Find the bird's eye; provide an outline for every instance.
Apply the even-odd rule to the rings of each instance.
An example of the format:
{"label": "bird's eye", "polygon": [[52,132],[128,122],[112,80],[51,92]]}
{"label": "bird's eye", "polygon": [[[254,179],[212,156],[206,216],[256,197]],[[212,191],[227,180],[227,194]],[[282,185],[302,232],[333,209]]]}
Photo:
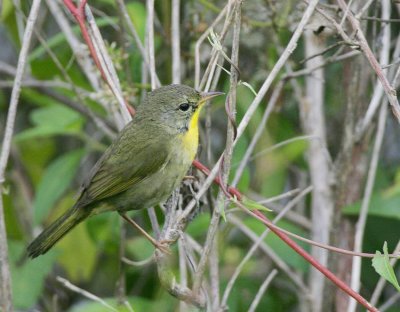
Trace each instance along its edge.
{"label": "bird's eye", "polygon": [[188,103],[184,103],[179,105],[179,109],[182,111],[186,111],[190,108],[190,104]]}

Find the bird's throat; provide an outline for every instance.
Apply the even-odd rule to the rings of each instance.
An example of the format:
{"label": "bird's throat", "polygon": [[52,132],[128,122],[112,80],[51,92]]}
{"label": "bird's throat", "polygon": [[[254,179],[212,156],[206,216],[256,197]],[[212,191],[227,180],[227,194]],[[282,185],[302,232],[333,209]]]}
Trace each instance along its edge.
{"label": "bird's throat", "polygon": [[182,138],[184,151],[185,150],[187,152],[189,157],[193,160],[196,154],[198,147],[199,136],[198,125],[198,121],[200,113],[201,107],[199,107],[194,113],[191,118],[189,122],[188,130],[184,133]]}

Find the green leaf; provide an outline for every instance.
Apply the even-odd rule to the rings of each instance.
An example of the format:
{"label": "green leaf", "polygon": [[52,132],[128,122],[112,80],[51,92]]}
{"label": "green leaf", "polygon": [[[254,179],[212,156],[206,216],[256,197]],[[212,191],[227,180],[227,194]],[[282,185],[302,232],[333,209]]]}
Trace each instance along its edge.
{"label": "green leaf", "polygon": [[14,306],[18,309],[31,309],[35,304],[42,293],[44,284],[45,277],[51,272],[53,264],[55,260],[55,255],[52,251],[46,254],[33,260],[28,260],[21,265],[17,264],[19,259],[23,256],[25,248],[25,244],[11,240],[9,243],[10,248],[11,268],[13,299]]}
{"label": "green leaf", "polygon": [[11,0],[4,0],[2,4],[1,12],[1,20],[4,21],[9,15],[13,13],[13,5]]}
{"label": "green leaf", "polygon": [[42,179],[37,188],[33,206],[34,210],[34,218],[35,224],[41,223],[52,207],[66,190],[70,184],[79,166],[80,160],[84,153],[85,150],[79,149],[59,157],[48,166],[45,171]]}
{"label": "green leaf", "polygon": [[259,210],[269,212],[273,211],[272,210],[259,203],[248,198],[244,196],[243,195],[241,203],[247,208],[252,211],[253,210]]}
{"label": "green leaf", "polygon": [[146,21],[147,15],[145,6],[140,2],[138,1],[135,1],[127,3],[126,7],[127,7],[128,14],[137,31],[137,32],[142,43],[144,42],[145,33]]}
{"label": "green leaf", "polygon": [[45,137],[64,134],[79,134],[84,121],[80,114],[64,106],[58,105],[50,105],[52,106],[42,107],[34,110],[31,115],[31,121],[35,126],[19,133],[19,134],[15,136],[15,140],[23,140],[41,137]]}
{"label": "green leaf", "polygon": [[56,246],[57,250],[61,251],[59,254],[58,260],[68,274],[68,279],[75,281],[86,281],[91,277],[94,271],[97,257],[96,246],[90,238],[85,223],[81,223],[64,237]]}
{"label": "green leaf", "polygon": [[[58,32],[52,37],[46,39],[46,45],[40,45],[29,54],[28,58],[28,62],[38,59],[42,57],[47,54],[47,49],[55,50],[54,48],[62,44],[66,43],[66,39],[65,32]],[[113,17],[107,16],[107,18],[100,18],[96,19],[96,23],[99,28],[113,24],[117,23],[118,19]],[[75,26],[71,28],[76,35],[80,34],[80,30],[79,26]]]}
{"label": "green leaf", "polygon": [[391,265],[389,259],[387,246],[387,242],[385,242],[383,248],[383,253],[382,255],[380,251],[376,251],[376,253],[373,259],[372,260],[372,265],[377,273],[390,283],[400,292],[400,286],[398,282],[392,266]]}
{"label": "green leaf", "polygon": [[[386,195],[383,191],[382,193],[372,195],[368,211],[368,215],[371,216],[384,217],[394,219],[400,219],[400,211],[399,206],[400,194],[397,193],[393,195],[393,194]],[[343,212],[348,215],[358,215],[361,207],[361,201],[356,203],[348,206],[343,209]]]}

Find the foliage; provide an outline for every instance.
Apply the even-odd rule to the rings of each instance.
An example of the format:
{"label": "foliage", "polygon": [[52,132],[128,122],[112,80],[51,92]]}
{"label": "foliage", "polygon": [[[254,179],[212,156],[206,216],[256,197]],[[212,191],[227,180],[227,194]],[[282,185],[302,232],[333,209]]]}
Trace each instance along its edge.
{"label": "foliage", "polygon": [[[115,136],[116,128],[112,110],[118,104],[96,70],[93,74],[99,82],[99,89],[94,89],[69,45],[65,30],[60,29],[55,18],[43,2],[41,17],[29,55],[26,79],[19,105],[3,199],[9,247],[15,310],[19,311],[48,310],[58,307],[59,311],[109,311],[106,307],[66,288],[54,278],[59,275],[102,299],[119,311],[178,311],[180,302],[168,294],[159,282],[156,265],[152,262],[139,266],[129,265],[119,260],[121,240],[126,246],[123,257],[145,262],[153,253],[153,247],[128,226],[121,227],[122,222],[117,214],[100,214],[79,225],[47,254],[33,260],[26,259],[24,251],[30,240],[64,211],[73,205],[81,183],[112,138],[96,122],[96,118],[107,124]],[[304,96],[307,75],[300,75],[292,80],[283,76],[304,68],[305,42],[303,37],[286,65],[259,106],[234,150],[230,175],[232,181],[260,124],[274,88],[283,80],[283,88],[237,185],[238,189],[247,196],[244,205],[251,209],[279,211],[294,199],[293,195],[262,205],[258,202],[294,189],[305,189],[310,183],[309,148],[315,138],[304,136],[306,126],[299,106]],[[358,143],[350,156],[344,155],[346,114],[350,114],[348,104],[354,99],[351,95],[355,74],[350,70],[362,62],[359,57],[324,65],[325,74],[324,117],[326,122],[327,144],[325,148],[332,167],[334,214],[335,245],[348,246],[359,215],[377,121],[373,119],[364,141]],[[237,89],[236,119],[240,122],[287,44],[305,9],[295,1],[243,1],[239,64],[241,82]],[[400,217],[400,159],[399,130],[393,117],[389,116],[375,184],[368,211],[368,222],[364,238],[364,247],[369,253],[380,249],[384,240],[383,254],[377,251],[372,264],[376,271],[398,289],[399,266],[388,266],[388,252],[394,249],[399,239]],[[127,102],[135,108],[150,88],[148,74],[138,47],[127,30],[115,0],[90,1],[96,21],[115,64]],[[305,290],[299,291],[291,278],[296,276],[306,284],[311,266],[275,236],[268,234],[263,243],[272,249],[289,271],[281,270],[260,301],[257,311],[285,311],[298,310],[301,303],[305,304]],[[231,213],[259,237],[266,227],[240,212],[233,205],[225,210],[226,220],[221,222],[216,239],[218,243],[219,285],[222,294],[236,268],[254,243],[244,232],[229,222]],[[193,86],[195,67],[195,42],[211,24],[228,1],[181,1],[181,82]],[[244,311],[248,309],[261,285],[275,264],[263,250],[257,250],[244,267],[235,284],[227,303],[230,311]],[[227,119],[222,98],[215,100],[202,121],[200,160],[211,168],[225,147]],[[172,73],[171,48],[171,1],[155,1],[155,45],[156,69],[162,84],[170,84]],[[15,65],[21,42],[18,32],[19,14],[11,0],[4,0],[1,13],[0,42],[0,61]],[[280,227],[307,238],[311,237],[313,196],[307,195],[297,202],[290,214],[278,223]],[[199,203],[199,212],[184,231],[202,245],[205,241],[217,188],[213,188]],[[145,43],[147,14],[145,1],[127,1],[127,11],[141,41]],[[13,76],[0,69],[0,122],[2,131],[5,124]],[[359,164],[358,179],[345,195],[339,193],[341,182],[338,177],[341,165],[349,159],[355,159],[356,163],[346,162],[348,173]],[[366,19],[365,26],[370,44],[378,56],[382,23]],[[379,275],[363,264],[361,292],[367,296],[373,292]],[[364,64],[359,67],[368,68],[368,73],[358,84],[368,86],[363,99],[356,98],[362,104],[370,101],[375,81],[369,66]],[[223,67],[216,89],[229,92],[230,63],[221,60],[218,65]],[[182,203],[186,205],[205,177],[193,170],[197,181],[187,188],[182,187]],[[219,44],[229,59],[231,51],[231,30],[225,42],[216,42],[216,36],[222,32],[222,23],[214,26],[213,45]],[[200,50],[201,74],[206,70],[212,47],[206,39]],[[201,254],[189,247],[187,272],[192,272]],[[172,272],[180,279],[178,247],[172,247]],[[135,219],[148,231],[151,227],[146,211],[134,212]],[[342,40],[335,34],[319,38],[325,47]],[[325,59],[335,56],[337,51],[351,51],[346,45],[340,45],[324,54]],[[378,304],[385,303],[394,288],[388,284]],[[127,304],[122,307],[117,285],[122,286]],[[79,27],[69,18],[73,33],[81,40]],[[393,39],[398,43],[399,26],[392,24]],[[21,1],[23,15],[29,13],[29,1]],[[379,13],[382,7],[375,3],[367,13]],[[392,18],[398,18],[397,4],[392,4]],[[165,220],[162,212],[155,208],[160,224]],[[339,260],[334,260],[333,271],[339,270]],[[271,220],[276,213],[263,211]],[[68,102],[72,102],[90,114],[84,113]],[[360,104],[356,109],[365,113],[366,109]],[[300,243],[303,248],[310,250],[310,246]],[[348,225],[349,233],[341,232]],[[391,311],[400,311],[399,304]]]}

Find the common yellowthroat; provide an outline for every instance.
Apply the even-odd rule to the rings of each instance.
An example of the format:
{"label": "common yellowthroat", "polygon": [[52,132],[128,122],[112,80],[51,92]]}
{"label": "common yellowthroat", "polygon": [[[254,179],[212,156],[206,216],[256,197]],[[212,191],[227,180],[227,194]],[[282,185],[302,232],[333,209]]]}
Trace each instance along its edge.
{"label": "common yellowthroat", "polygon": [[83,184],[76,204],[61,216],[38,236],[28,247],[28,255],[33,258],[45,253],[58,241],[74,227],[88,217],[107,211],[116,211],[122,214],[127,211],[148,208],[165,200],[179,184],[188,170],[196,154],[198,147],[198,121],[201,108],[206,101],[223,93],[219,92],[211,92],[203,93],[184,85],[169,85],[155,90],[149,93],[146,99],[138,108],[131,122],[126,125],[115,140],[107,149],[92,169],[90,174]]}

